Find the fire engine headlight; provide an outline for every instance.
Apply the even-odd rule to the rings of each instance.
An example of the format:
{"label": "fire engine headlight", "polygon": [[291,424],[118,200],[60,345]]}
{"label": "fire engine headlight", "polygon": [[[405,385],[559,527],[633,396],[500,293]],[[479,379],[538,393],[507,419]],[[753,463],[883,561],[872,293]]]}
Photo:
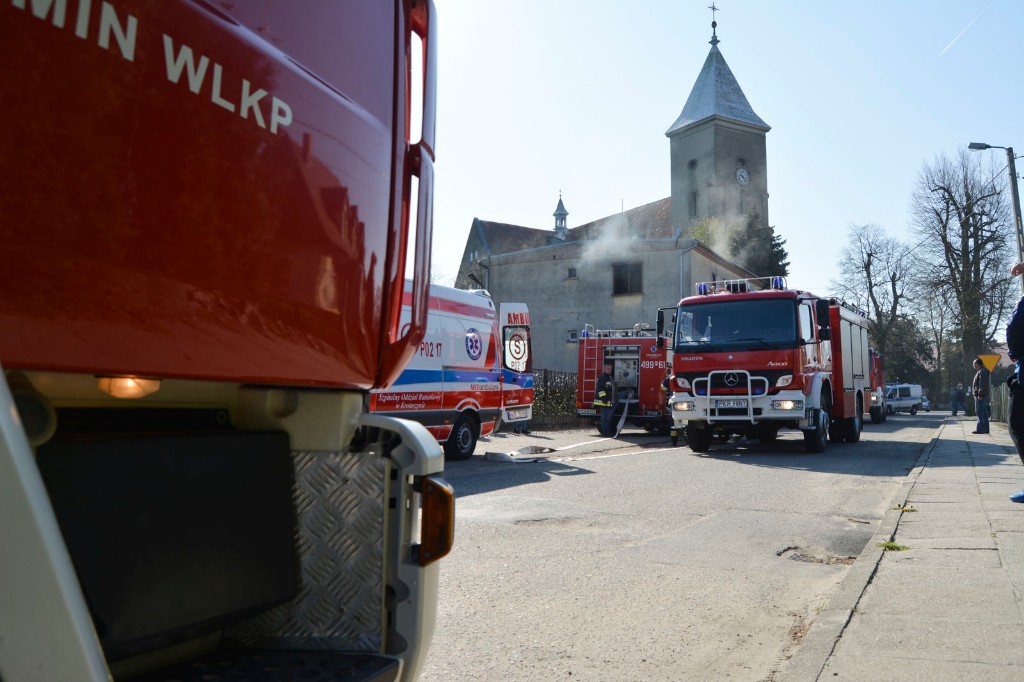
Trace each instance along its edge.
{"label": "fire engine headlight", "polygon": [[777,381],[775,387],[783,387],[788,386],[792,383],[793,377],[792,375],[782,375]]}
{"label": "fire engine headlight", "polygon": [[872,403],[876,403],[880,400],[879,399],[878,395],[874,394],[871,394],[870,399]]}
{"label": "fire engine headlight", "polygon": [[679,401],[672,404],[672,409],[675,411],[685,412],[694,411],[695,405],[693,401]]}
{"label": "fire engine headlight", "polygon": [[804,406],[804,401],[800,400],[772,400],[772,409],[786,411],[803,410]]}

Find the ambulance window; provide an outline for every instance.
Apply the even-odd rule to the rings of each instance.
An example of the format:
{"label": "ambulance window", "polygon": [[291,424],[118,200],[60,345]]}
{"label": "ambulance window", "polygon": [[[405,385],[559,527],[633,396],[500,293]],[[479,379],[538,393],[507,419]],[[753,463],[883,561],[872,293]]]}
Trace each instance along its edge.
{"label": "ambulance window", "polygon": [[800,317],[800,332],[802,340],[806,342],[811,342],[814,340],[814,336],[812,322],[811,309],[809,304],[801,304],[799,313]]}
{"label": "ambulance window", "polygon": [[532,371],[532,360],[530,336],[530,328],[526,326],[515,326],[504,326],[503,333],[503,364],[506,369],[515,372],[526,373]]}

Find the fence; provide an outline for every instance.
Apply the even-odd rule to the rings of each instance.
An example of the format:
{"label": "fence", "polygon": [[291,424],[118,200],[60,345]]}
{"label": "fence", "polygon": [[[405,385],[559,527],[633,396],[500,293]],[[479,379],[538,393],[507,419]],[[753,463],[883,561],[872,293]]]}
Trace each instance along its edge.
{"label": "fence", "polygon": [[1005,382],[1001,382],[997,385],[993,380],[992,390],[991,411],[990,419],[993,421],[1008,423],[1008,411],[1009,391]]}
{"label": "fence", "polygon": [[577,373],[534,368],[534,399],[532,428],[582,427],[592,423],[575,416],[577,384]]}

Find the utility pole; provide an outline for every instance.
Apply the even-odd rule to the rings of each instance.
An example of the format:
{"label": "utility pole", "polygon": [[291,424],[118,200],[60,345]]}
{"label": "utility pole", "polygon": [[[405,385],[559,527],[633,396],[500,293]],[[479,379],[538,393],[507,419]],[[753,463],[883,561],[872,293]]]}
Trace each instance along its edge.
{"label": "utility pole", "polygon": [[[968,145],[968,149],[973,151],[1000,148],[1006,151],[1010,176],[1012,203],[1014,214],[1014,228],[1017,246],[1017,263],[1024,262],[1024,225],[1022,221],[1020,200],[1019,196],[1014,152],[1012,147],[1004,147],[982,143],[973,142]],[[1020,281],[1022,294],[1024,292],[1024,275]]]}

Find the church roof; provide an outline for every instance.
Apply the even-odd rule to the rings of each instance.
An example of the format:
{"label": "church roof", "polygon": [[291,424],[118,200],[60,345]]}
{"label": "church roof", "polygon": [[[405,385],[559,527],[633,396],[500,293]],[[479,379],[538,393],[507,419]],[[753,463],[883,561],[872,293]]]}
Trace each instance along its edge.
{"label": "church roof", "polygon": [[710,51],[679,117],[666,132],[667,136],[713,117],[719,117],[751,126],[767,132],[770,128],[753,110],[734,76],[717,46],[719,40],[713,35]]}
{"label": "church roof", "polygon": [[[654,239],[674,237],[671,221],[671,197],[662,199],[567,230],[567,242],[597,239],[614,231],[622,238]],[[546,246],[550,243],[551,231],[485,220],[475,219],[475,225],[480,231],[489,255],[497,255]]]}
{"label": "church roof", "polygon": [[558,204],[554,213],[553,212],[553,216],[558,217],[564,217],[568,216],[568,213],[564,206],[561,196],[559,198]]}

